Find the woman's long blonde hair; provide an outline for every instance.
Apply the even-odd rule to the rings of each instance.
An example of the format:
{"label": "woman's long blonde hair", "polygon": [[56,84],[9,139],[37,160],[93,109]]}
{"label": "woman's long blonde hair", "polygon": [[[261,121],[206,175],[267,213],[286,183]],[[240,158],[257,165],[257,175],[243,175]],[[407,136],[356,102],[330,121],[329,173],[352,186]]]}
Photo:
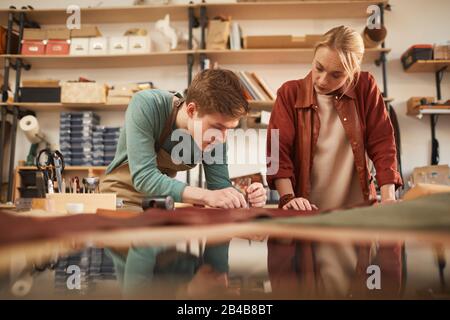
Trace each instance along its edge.
{"label": "woman's long blonde hair", "polygon": [[348,26],[339,26],[330,30],[324,34],[324,39],[316,45],[314,54],[319,48],[326,47],[333,50],[336,50],[340,58],[342,64],[349,78],[344,92],[353,86],[358,82],[361,69],[361,65],[365,49],[363,40],[361,35]]}

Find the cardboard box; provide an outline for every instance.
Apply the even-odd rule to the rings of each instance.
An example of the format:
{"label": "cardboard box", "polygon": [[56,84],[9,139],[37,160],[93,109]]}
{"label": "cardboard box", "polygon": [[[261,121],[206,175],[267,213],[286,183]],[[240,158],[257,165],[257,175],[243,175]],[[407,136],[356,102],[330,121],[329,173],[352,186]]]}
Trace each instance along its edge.
{"label": "cardboard box", "polygon": [[422,99],[426,99],[427,103],[430,104],[435,102],[435,98],[433,97],[411,97],[407,102],[407,115],[418,115],[421,108],[421,101]]}
{"label": "cardboard box", "polygon": [[[4,26],[0,26],[0,54],[6,54],[7,40],[7,30]],[[12,35],[11,40],[10,54],[18,54],[19,39],[18,34],[17,32],[12,32],[11,35]]]}
{"label": "cardboard box", "polygon": [[231,25],[230,21],[210,20],[208,27],[208,31],[206,45],[206,49],[211,50],[226,50],[228,46],[228,41],[230,33],[230,25]]}
{"label": "cardboard box", "polygon": [[43,40],[23,40],[22,45],[21,54],[24,55],[44,55],[45,53],[46,46],[46,42]]}
{"label": "cardboard box", "polygon": [[23,39],[24,40],[46,40],[47,38],[46,30],[42,29],[32,28],[24,28]]}
{"label": "cardboard box", "polygon": [[89,55],[104,55],[108,54],[108,39],[105,37],[98,37],[94,38],[90,38],[89,41]]}
{"label": "cardboard box", "polygon": [[70,55],[80,56],[83,55],[88,55],[89,53],[89,39],[91,38],[72,38],[71,40],[70,51]]}
{"label": "cardboard box", "polygon": [[148,53],[151,51],[150,40],[149,36],[128,36],[129,40],[129,47],[128,52],[131,54]]}
{"label": "cardboard box", "polygon": [[119,37],[110,37],[109,40],[109,54],[119,54],[117,55],[123,54],[127,54],[129,51],[129,37],[123,36]]}
{"label": "cardboard box", "polygon": [[97,26],[92,26],[84,25],[79,29],[72,29],[71,32],[71,38],[79,38],[94,37],[98,37],[102,36],[102,35]]}
{"label": "cardboard box", "polygon": [[106,104],[107,89],[107,85],[91,82],[64,82],[61,87],[61,102],[74,104],[79,103]]}
{"label": "cardboard box", "polygon": [[438,165],[434,166],[429,166],[414,168],[413,173],[411,178],[412,186],[416,185],[420,183],[427,184],[450,185],[450,167],[447,165]]}
{"label": "cardboard box", "polygon": [[450,43],[443,45],[435,45],[434,50],[434,55],[433,53],[434,59],[435,60],[449,60],[450,58]]}
{"label": "cardboard box", "polygon": [[47,39],[50,40],[69,40],[71,36],[71,32],[69,29],[65,28],[54,28],[52,29],[48,29],[46,30],[47,34]]}
{"label": "cardboard box", "polygon": [[48,40],[45,51],[46,55],[68,55],[70,51],[70,40]]}

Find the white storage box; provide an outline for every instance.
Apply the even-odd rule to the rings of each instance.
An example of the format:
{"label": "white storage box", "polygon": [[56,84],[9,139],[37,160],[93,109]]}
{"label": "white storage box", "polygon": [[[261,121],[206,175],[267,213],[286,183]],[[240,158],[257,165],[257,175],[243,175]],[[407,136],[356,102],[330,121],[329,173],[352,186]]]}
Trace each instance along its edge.
{"label": "white storage box", "polygon": [[89,38],[72,38],[71,41],[70,51],[70,55],[78,55],[76,56],[83,55],[88,55],[89,53]]}
{"label": "white storage box", "polygon": [[150,38],[149,36],[129,36],[129,53],[132,54],[144,53],[148,53],[151,51]]}
{"label": "white storage box", "polygon": [[104,55],[108,54],[108,39],[105,37],[97,37],[93,38],[90,38],[89,43],[89,55]]}
{"label": "white storage box", "polygon": [[127,54],[129,50],[128,49],[129,41],[128,37],[124,36],[119,36],[121,37],[110,37],[109,40],[109,54]]}

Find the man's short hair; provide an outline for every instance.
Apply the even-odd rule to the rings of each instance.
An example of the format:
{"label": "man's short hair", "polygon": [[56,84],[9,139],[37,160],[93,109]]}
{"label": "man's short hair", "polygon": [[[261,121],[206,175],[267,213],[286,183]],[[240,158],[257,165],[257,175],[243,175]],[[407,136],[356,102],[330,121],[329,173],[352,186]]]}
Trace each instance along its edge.
{"label": "man's short hair", "polygon": [[248,103],[245,96],[244,89],[237,75],[233,71],[222,69],[209,69],[201,72],[195,76],[187,91],[186,104],[193,102],[197,105],[200,116],[207,114],[218,113],[234,118],[239,118],[246,115],[249,110]]}

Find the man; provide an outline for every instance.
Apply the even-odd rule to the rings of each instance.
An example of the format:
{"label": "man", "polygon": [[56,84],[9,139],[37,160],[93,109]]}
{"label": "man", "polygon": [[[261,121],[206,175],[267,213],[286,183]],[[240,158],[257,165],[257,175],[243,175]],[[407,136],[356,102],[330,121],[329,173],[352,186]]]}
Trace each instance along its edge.
{"label": "man", "polygon": [[[218,208],[242,208],[247,206],[244,195],[232,187],[229,177],[226,155],[225,135],[227,130],[237,126],[240,118],[248,113],[248,104],[238,77],[231,70],[205,70],[196,76],[189,87],[185,101],[180,97],[162,90],[146,90],[135,94],[127,109],[124,128],[121,132],[115,157],[100,184],[102,192],[115,192],[124,202],[124,209],[141,211],[142,199],[146,196],[170,195],[177,202],[205,205]],[[132,247],[126,253],[108,250],[113,260],[125,294],[134,294],[151,289],[159,255],[169,249],[164,247]],[[191,278],[196,274],[196,283],[202,279],[215,279],[209,286],[226,286],[226,273],[228,269],[228,245],[206,245],[203,255],[203,267],[189,260],[192,265],[184,270],[192,270]],[[204,167],[207,189],[190,186],[174,178],[178,171],[191,170],[199,161],[200,157]],[[266,193],[261,183],[253,183],[246,190],[249,203],[254,207],[263,207],[266,201]]]}
{"label": "man", "polygon": [[[247,206],[244,195],[231,186],[226,159],[226,145],[225,141],[226,131],[237,126],[240,118],[248,113],[248,104],[245,98],[243,89],[237,76],[231,70],[205,70],[198,74],[189,86],[185,102],[182,98],[161,90],[146,90],[135,94],[127,109],[124,128],[121,133],[115,157],[106,172],[106,176],[101,183],[101,192],[115,192],[119,198],[123,198],[126,209],[141,210],[141,204],[144,196],[170,195],[177,202],[205,205],[220,208],[241,208]],[[207,189],[190,186],[174,178],[177,172],[191,169],[196,166],[199,158],[203,158]],[[261,183],[252,183],[246,191],[250,205],[256,207],[263,207],[266,201],[266,193]],[[212,156],[216,161],[205,161],[205,156]],[[178,152],[180,143],[182,155]],[[217,154],[223,156],[217,161]],[[181,142],[177,141],[181,137]]]}

